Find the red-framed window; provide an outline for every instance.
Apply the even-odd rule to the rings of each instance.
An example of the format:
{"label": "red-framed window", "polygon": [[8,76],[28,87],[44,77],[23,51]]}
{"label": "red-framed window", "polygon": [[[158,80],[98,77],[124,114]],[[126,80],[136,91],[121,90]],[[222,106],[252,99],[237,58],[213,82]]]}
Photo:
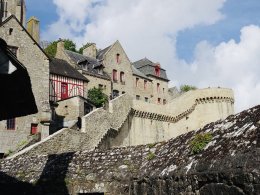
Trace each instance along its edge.
{"label": "red-framed window", "polygon": [[157,64],[155,67],[155,75],[159,77],[160,75],[160,64]]}
{"label": "red-framed window", "polygon": [[15,130],[15,118],[11,118],[13,119],[8,119],[6,120],[7,130]]}
{"label": "red-framed window", "polygon": [[113,70],[112,77],[113,77],[113,81],[117,82],[116,81],[118,80],[117,75],[117,70]]}
{"label": "red-framed window", "polygon": [[31,134],[33,135],[37,133],[38,131],[38,125],[36,124],[31,124]]}
{"label": "red-framed window", "polygon": [[144,89],[147,89],[147,80],[144,80]]}
{"label": "red-framed window", "polygon": [[125,76],[124,72],[120,72],[120,82],[125,83]]}
{"label": "red-framed window", "polygon": [[68,83],[62,82],[61,85],[61,99],[65,99],[68,98]]}

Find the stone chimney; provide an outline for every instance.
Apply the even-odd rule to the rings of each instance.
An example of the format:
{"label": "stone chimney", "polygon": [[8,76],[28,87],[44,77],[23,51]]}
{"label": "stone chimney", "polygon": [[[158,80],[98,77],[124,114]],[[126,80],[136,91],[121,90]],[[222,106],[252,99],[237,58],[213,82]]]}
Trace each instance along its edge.
{"label": "stone chimney", "polygon": [[64,41],[61,39],[60,38],[57,44],[57,49],[55,57],[59,59],[64,59],[65,53]]}
{"label": "stone chimney", "polygon": [[27,30],[29,33],[39,45],[40,42],[40,34],[39,36],[40,30],[40,22],[37,18],[33,16],[33,17],[30,18],[27,23]]}
{"label": "stone chimney", "polygon": [[96,44],[94,43],[87,43],[86,47],[87,48],[83,49],[83,55],[89,57],[96,58],[97,53]]}

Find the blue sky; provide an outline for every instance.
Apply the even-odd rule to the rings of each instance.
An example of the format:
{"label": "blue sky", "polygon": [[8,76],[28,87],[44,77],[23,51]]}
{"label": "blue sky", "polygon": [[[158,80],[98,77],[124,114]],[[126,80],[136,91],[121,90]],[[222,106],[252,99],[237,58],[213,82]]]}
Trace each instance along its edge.
{"label": "blue sky", "polygon": [[182,84],[191,84],[200,88],[221,86],[234,89],[236,104],[236,112],[260,103],[259,97],[260,93],[260,57],[259,53],[260,47],[260,0],[160,0],[75,0],[71,1],[61,0],[27,0],[27,17],[34,15],[41,21],[41,39],[51,41],[60,38],[68,38],[73,40],[79,47],[88,42],[95,42],[100,49],[104,48],[117,40],[121,43],[131,61],[135,61],[145,57],[155,62],[160,62],[163,68],[165,68],[171,81],[169,86],[178,86]]}
{"label": "blue sky", "polygon": [[193,51],[195,48],[197,43],[203,40],[208,40],[212,45],[217,45],[221,42],[230,40],[231,39],[239,40],[240,33],[240,29],[244,26],[252,24],[260,24],[260,0],[228,0],[225,4],[221,11],[226,17],[219,21],[215,24],[208,26],[204,26],[200,25],[190,29],[180,32],[177,38],[177,52],[180,58],[183,58],[189,61],[193,59]]}
{"label": "blue sky", "polygon": [[[227,0],[223,7],[221,11],[226,17],[212,25],[207,26],[203,25],[198,25],[192,28],[184,30],[178,33],[177,40],[177,53],[180,58],[189,61],[193,60],[193,52],[197,44],[201,41],[206,40],[210,42],[211,44],[216,45],[223,41],[227,41],[231,39],[239,40],[240,33],[240,29],[244,26],[252,24],[260,25],[260,0]],[[41,23],[41,30],[43,31],[47,30],[48,26],[58,19],[57,8],[54,4],[52,0],[27,0],[27,17],[36,16],[40,19]]]}

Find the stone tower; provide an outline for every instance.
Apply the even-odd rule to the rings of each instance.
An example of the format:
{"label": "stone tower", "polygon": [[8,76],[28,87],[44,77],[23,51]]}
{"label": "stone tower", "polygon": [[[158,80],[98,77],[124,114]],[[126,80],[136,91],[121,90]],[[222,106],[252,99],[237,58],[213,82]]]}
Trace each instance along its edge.
{"label": "stone tower", "polygon": [[25,0],[0,0],[0,20],[2,21],[9,17],[9,16],[13,15],[17,16],[16,17],[23,25],[24,27],[26,24],[26,9]]}
{"label": "stone tower", "polygon": [[29,33],[39,45],[40,42],[40,28],[39,23],[40,23],[38,19],[35,17],[33,16],[28,20],[27,25],[27,30]]}

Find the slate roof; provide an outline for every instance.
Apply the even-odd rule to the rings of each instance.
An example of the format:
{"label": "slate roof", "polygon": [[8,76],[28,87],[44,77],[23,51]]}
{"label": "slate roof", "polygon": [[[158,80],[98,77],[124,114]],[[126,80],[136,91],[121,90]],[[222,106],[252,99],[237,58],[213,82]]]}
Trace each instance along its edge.
{"label": "slate roof", "polygon": [[98,60],[94,58],[88,57],[78,53],[67,50],[65,50],[66,53],[73,62],[78,65],[78,68],[81,68],[80,65],[84,65],[87,66],[87,69],[82,69],[84,74],[88,74],[89,75],[94,76],[108,80],[110,80],[110,77],[104,70],[103,74],[99,74],[97,68],[98,67],[103,66],[103,64]]}
{"label": "slate roof", "polygon": [[55,74],[72,78],[86,81],[88,82],[89,80],[74,68],[66,61],[64,60],[53,58],[52,58],[50,62],[50,72],[51,74]]}
{"label": "slate roof", "polygon": [[141,72],[147,76],[151,76],[157,78],[167,81],[169,81],[169,80],[166,73],[165,69],[160,68],[160,74],[159,78],[155,73],[154,68],[156,64],[157,63],[152,62],[152,61],[146,58],[139,60],[133,63],[133,66]]}
{"label": "slate roof", "polygon": [[110,49],[112,45],[109,46],[102,50],[98,51],[97,55],[97,59],[102,60],[104,59],[104,54]]}
{"label": "slate roof", "polygon": [[134,75],[141,77],[148,80],[152,80],[152,79],[148,77],[136,68],[132,65],[132,70]]}

